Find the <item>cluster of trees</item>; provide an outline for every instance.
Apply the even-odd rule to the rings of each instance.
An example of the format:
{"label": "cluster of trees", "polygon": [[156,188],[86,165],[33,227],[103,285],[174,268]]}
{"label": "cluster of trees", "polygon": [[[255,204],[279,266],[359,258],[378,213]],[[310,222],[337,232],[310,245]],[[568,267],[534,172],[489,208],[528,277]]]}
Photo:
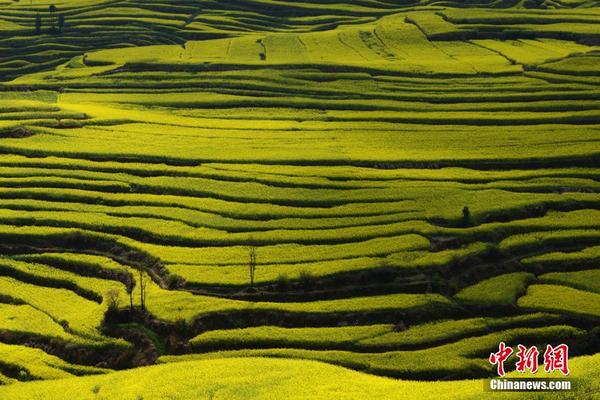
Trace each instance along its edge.
{"label": "cluster of trees", "polygon": [[[148,282],[144,274],[144,269],[141,264],[134,267],[139,274],[138,280],[140,292],[140,308],[144,313],[146,310],[147,286]],[[120,292],[116,287],[108,290],[105,294],[109,310],[113,312],[118,311],[121,305]],[[256,259],[256,246],[252,243],[248,246],[249,258],[249,266],[250,290],[254,290],[255,273],[257,264]],[[126,288],[129,299],[129,306],[132,313],[134,309],[133,298],[133,292],[136,285],[136,282],[130,274],[126,282]]]}
{"label": "cluster of trees", "polygon": [[[55,5],[50,5],[48,9],[49,13],[49,32],[54,34],[55,33],[62,33],[65,25],[65,18],[64,14],[57,14],[57,9]],[[36,16],[35,25],[36,34],[41,34],[42,32],[43,23],[41,15],[37,14]]]}
{"label": "cluster of trees", "polygon": [[[146,312],[147,281],[144,276],[144,270],[143,266],[139,265],[135,267],[139,273],[140,304],[141,310]],[[105,293],[107,300],[109,310],[117,312],[120,307],[121,303],[119,290],[115,288],[111,288]],[[133,312],[134,308],[133,299],[133,291],[136,285],[136,282],[130,274],[126,282],[126,288],[129,299],[130,310]]]}

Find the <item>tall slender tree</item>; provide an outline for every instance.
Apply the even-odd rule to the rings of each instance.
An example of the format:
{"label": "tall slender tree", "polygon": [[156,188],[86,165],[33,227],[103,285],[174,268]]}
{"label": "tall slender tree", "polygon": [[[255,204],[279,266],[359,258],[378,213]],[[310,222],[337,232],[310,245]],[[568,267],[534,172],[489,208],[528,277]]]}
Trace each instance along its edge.
{"label": "tall slender tree", "polygon": [[248,247],[249,257],[249,264],[250,284],[250,288],[254,288],[255,273],[256,267],[256,247],[252,244]]}
{"label": "tall slender tree", "polygon": [[136,285],[135,278],[131,275],[127,274],[128,278],[126,282],[126,289],[129,296],[130,304],[130,310],[132,313],[134,308],[133,303],[133,292]]}
{"label": "tall slender tree", "polygon": [[142,310],[145,311],[146,309],[146,284],[147,284],[144,278],[144,270],[142,266],[138,266],[139,276],[140,299],[140,305]]}
{"label": "tall slender tree", "polygon": [[35,24],[35,31],[37,35],[41,34],[42,30],[42,19],[39,13],[36,15]]}
{"label": "tall slender tree", "polygon": [[58,17],[58,32],[62,32],[64,28],[65,22],[65,18],[64,14],[59,14]]}
{"label": "tall slender tree", "polygon": [[465,206],[462,211],[463,215],[463,224],[466,226],[470,224],[471,220],[471,214],[470,210],[468,206]]}
{"label": "tall slender tree", "polygon": [[51,4],[48,9],[50,14],[50,31],[51,33],[55,33],[57,29],[56,13],[57,9],[55,5]]}

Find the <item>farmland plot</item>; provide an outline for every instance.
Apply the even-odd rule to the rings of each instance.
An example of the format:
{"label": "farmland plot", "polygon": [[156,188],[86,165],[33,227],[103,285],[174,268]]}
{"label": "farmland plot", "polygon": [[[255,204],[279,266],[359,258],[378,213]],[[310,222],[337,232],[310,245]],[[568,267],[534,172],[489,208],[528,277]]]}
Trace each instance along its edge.
{"label": "farmland plot", "polygon": [[[187,2],[79,1],[56,3],[67,23],[60,34],[34,34],[36,13],[49,22],[45,3],[0,4],[0,322],[0,398],[20,399],[42,390],[48,398],[81,397],[81,392],[111,398],[162,398],[166,395],[121,382],[162,382],[188,399],[211,395],[227,386],[229,398],[353,398],[396,398],[394,390],[428,398],[481,396],[482,379],[494,376],[486,357],[500,341],[540,345],[560,341],[571,344],[572,368],[581,397],[598,390],[598,263],[600,255],[600,83],[598,79],[598,4],[578,1],[537,4],[479,3],[475,9],[459,3],[379,1],[337,2],[319,1]],[[300,381],[314,382],[314,391],[294,391]],[[258,369],[261,381],[248,384],[248,374]],[[275,388],[271,379],[290,381]]]}

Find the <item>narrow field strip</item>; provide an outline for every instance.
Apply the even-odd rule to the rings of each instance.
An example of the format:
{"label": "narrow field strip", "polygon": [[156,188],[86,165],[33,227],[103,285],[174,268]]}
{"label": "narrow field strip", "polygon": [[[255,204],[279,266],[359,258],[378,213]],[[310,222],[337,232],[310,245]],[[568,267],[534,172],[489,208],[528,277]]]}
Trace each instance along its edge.
{"label": "narrow field strip", "polygon": [[[453,343],[424,350],[406,351],[379,353],[359,353],[344,351],[329,351],[282,349],[226,351],[185,356],[180,356],[181,360],[194,360],[239,357],[265,357],[309,359],[323,361],[353,369],[383,375],[408,379],[425,378],[441,378],[455,374],[466,375],[472,377],[485,376],[487,368],[486,364],[487,360],[478,357],[479,354],[486,354],[497,346],[498,332],[486,335],[469,338]],[[504,331],[500,333],[509,343],[518,341],[522,343],[540,341],[550,338],[568,339],[581,335],[582,331],[569,326],[559,325],[555,325],[542,328],[521,328]],[[179,360],[177,356],[162,358],[167,362]]]}
{"label": "narrow field strip", "polygon": [[597,319],[600,315],[600,307],[599,294],[575,289],[563,286],[541,284],[528,287],[527,294],[519,299],[518,304],[520,308],[551,312],[557,312]]}
{"label": "narrow field strip", "polygon": [[273,326],[266,326],[229,330],[217,330],[204,333],[193,338],[190,342],[197,352],[216,350],[255,348],[283,348],[342,349],[364,352],[372,350],[427,347],[440,342],[457,341],[465,337],[510,327],[542,325],[560,321],[560,317],[547,314],[538,314],[501,318],[476,318],[464,320],[444,320],[414,325],[403,331],[399,331],[391,324],[322,328],[284,328]]}
{"label": "narrow field strip", "polygon": [[2,364],[13,366],[18,371],[24,371],[17,373],[16,380],[58,379],[84,375],[95,375],[109,372],[109,370],[97,368],[74,365],[65,362],[59,358],[48,354],[41,350],[29,348],[24,346],[10,345],[0,343],[0,356],[2,359]]}

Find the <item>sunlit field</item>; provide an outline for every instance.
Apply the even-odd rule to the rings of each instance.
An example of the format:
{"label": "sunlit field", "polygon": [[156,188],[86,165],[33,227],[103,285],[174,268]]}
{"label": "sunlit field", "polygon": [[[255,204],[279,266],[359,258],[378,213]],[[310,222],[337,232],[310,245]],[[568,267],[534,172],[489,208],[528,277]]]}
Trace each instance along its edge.
{"label": "sunlit field", "polygon": [[[0,1],[0,399],[483,399],[592,399],[600,393],[600,6],[596,0],[503,0],[482,2],[367,0],[340,2],[153,0]],[[488,358],[502,340],[512,346],[568,343],[574,389],[566,393],[484,393],[485,380],[497,375]],[[525,376],[515,371],[514,355],[505,365],[511,378]]]}

